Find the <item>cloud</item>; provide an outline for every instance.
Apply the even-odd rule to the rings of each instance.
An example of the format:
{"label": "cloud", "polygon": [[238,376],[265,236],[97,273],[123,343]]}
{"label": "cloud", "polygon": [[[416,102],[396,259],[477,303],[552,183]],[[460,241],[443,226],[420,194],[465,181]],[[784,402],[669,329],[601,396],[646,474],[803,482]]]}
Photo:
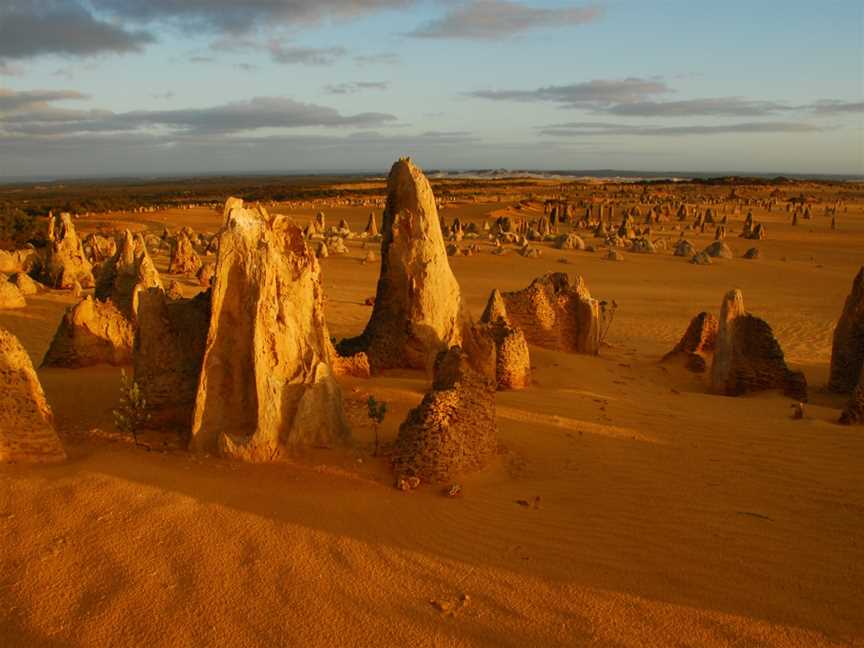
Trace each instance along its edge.
{"label": "cloud", "polygon": [[323,91],[328,94],[339,94],[341,95],[357,93],[366,90],[374,90],[383,91],[389,88],[389,82],[383,81],[379,82],[369,81],[362,81],[358,82],[352,82],[335,84],[331,84],[324,86]]}
{"label": "cloud", "polygon": [[383,10],[410,6],[416,0],[193,0],[90,0],[91,4],[99,10],[112,14],[118,18],[143,23],[171,23],[188,30],[204,30],[218,33],[235,34],[278,25],[296,25],[317,23],[325,19],[347,19]]}
{"label": "cloud", "polygon": [[535,90],[485,90],[469,92],[468,96],[485,99],[503,101],[540,102],[551,102],[573,107],[605,106],[610,104],[627,103],[642,101],[648,97],[668,93],[673,90],[662,80],[631,77],[620,80],[593,80],[574,84],[542,87]]}
{"label": "cloud", "polygon": [[0,60],[17,60],[52,54],[59,55],[86,56],[108,53],[124,53],[138,51],[156,39],[147,31],[133,31],[116,24],[98,19],[76,0],[6,0],[0,8]]}
{"label": "cloud", "polygon": [[28,110],[38,110],[46,108],[52,102],[87,99],[88,96],[77,91],[71,90],[44,90],[16,91],[0,89],[0,120],[4,113],[10,113]]}
{"label": "cloud", "polygon": [[91,132],[130,132],[151,130],[190,135],[225,135],[263,129],[290,129],[308,127],[373,127],[396,121],[396,117],[385,113],[369,112],[350,115],[343,115],[333,108],[276,97],[263,97],[206,108],[116,113],[102,110],[79,111],[46,106],[46,102],[67,98],[82,98],[68,96],[52,98],[36,93],[28,100],[23,97],[0,97],[0,110],[5,100],[10,107],[7,114],[0,114],[0,133],[39,136],[65,136]]}
{"label": "cloud", "polygon": [[326,65],[331,65],[338,59],[346,55],[346,51],[343,47],[313,48],[294,46],[286,46],[274,40],[267,46],[272,60],[277,63],[283,64]]}
{"label": "cloud", "polygon": [[630,125],[602,122],[570,122],[541,127],[540,134],[552,137],[632,136],[679,137],[683,136],[733,134],[803,133],[822,132],[825,128],[816,125],[798,122],[750,122],[720,125],[673,126],[661,127],[637,125]]}
{"label": "cloud", "polygon": [[810,108],[815,112],[826,114],[864,112],[864,102],[850,102],[839,100],[822,100],[811,104]]}
{"label": "cloud", "polygon": [[354,62],[359,65],[390,65],[398,63],[400,59],[399,55],[395,53],[386,52],[382,53],[367,55],[357,55],[353,57]]}
{"label": "cloud", "polygon": [[738,97],[722,97],[662,102],[646,101],[624,103],[604,109],[604,112],[624,116],[657,117],[711,116],[734,116],[755,117],[776,114],[796,110],[796,107],[775,102],[754,100]]}
{"label": "cloud", "polygon": [[472,0],[452,9],[442,18],[427,22],[408,34],[413,37],[424,38],[494,39],[540,28],[561,27],[584,24],[595,21],[602,15],[602,11],[595,6],[560,8],[539,8],[510,0]]}

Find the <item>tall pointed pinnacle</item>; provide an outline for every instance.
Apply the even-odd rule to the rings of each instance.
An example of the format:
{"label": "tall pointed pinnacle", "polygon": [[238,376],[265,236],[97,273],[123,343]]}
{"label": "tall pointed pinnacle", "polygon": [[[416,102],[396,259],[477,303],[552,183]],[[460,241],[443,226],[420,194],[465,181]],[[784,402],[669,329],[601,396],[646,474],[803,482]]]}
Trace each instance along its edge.
{"label": "tall pointed pinnacle", "polygon": [[382,225],[382,259],[375,303],[370,320],[361,336],[340,342],[339,349],[344,356],[363,351],[367,353],[373,371],[389,368],[430,368],[437,353],[461,342],[465,319],[459,285],[450,267],[432,188],[421,170],[408,158],[402,158],[392,166],[388,179],[388,192]]}

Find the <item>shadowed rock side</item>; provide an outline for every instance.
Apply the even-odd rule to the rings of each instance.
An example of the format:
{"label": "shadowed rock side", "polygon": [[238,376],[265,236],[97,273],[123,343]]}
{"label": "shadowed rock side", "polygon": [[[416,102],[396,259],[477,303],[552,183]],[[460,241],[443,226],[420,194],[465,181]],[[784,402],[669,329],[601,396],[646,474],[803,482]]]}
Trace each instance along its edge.
{"label": "shadowed rock side", "polygon": [[839,422],[846,425],[855,424],[864,424],[864,370],[863,368],[856,387],[853,391],[849,401],[840,416]]}
{"label": "shadowed rock side", "polygon": [[711,387],[713,392],[733,396],[771,389],[781,389],[786,395],[801,401],[807,401],[807,384],[803,373],[790,371],[786,364],[783,352],[770,327],[765,321],[745,312],[742,293],[738,289],[728,292],[722,304],[715,352],[711,372]]}
{"label": "shadowed rock side", "polygon": [[326,445],[346,440],[349,435],[343,416],[342,395],[329,363],[329,335],[325,321],[319,263],[306,245],[301,230],[283,216],[270,217],[261,206],[257,210],[233,207],[220,235],[219,250],[212,288],[212,312],[192,424],[190,448],[251,461],[272,461],[287,448],[301,444]]}
{"label": "shadowed rock side", "polygon": [[715,316],[706,312],[701,312],[692,319],[684,335],[676,346],[661,359],[662,363],[678,358],[683,358],[687,369],[700,373],[705,372],[707,368],[707,356],[713,353],[719,328],[719,321]]}
{"label": "shadowed rock side", "polygon": [[52,462],[65,460],[66,456],[54,427],[52,413],[30,359],[25,350],[16,337],[0,327],[0,462]]}
{"label": "shadowed rock side", "polygon": [[494,383],[474,370],[468,357],[458,346],[447,351],[440,353],[435,363],[432,391],[426,394],[419,406],[411,410],[400,427],[392,457],[394,472],[400,477],[417,476],[424,482],[440,483],[449,481],[464,473],[483,468],[497,452],[497,429],[495,419]]}
{"label": "shadowed rock side", "polygon": [[847,298],[841,315],[834,332],[829,380],[828,385],[830,390],[840,393],[849,393],[859,384],[864,364],[864,267],[862,267],[854,279],[851,292]]}
{"label": "shadowed rock side", "polygon": [[338,347],[340,354],[348,356],[361,351],[366,353],[373,371],[389,368],[429,368],[438,352],[461,342],[464,321],[460,288],[450,268],[434,197],[428,181],[421,171],[406,157],[393,164],[388,179],[388,192],[382,227],[381,268],[372,315],[364,331],[359,337],[343,340]]}
{"label": "shadowed rock side", "polygon": [[123,365],[131,363],[134,327],[112,303],[97,301],[88,296],[80,302],[66,310],[42,363],[43,367],[60,367],[75,368],[100,364]]}
{"label": "shadowed rock side", "polygon": [[134,319],[137,311],[137,297],[139,292],[151,288],[162,288],[162,283],[158,273],[148,253],[143,237],[139,234],[133,237],[130,231],[126,230],[115,254],[105,262],[99,274],[95,289],[95,297],[101,301],[111,301],[128,319]]}
{"label": "shadowed rock side", "polygon": [[155,429],[176,428],[184,438],[189,438],[212,308],[210,291],[203,292],[193,298],[172,300],[159,288],[150,288],[140,293],[133,353],[134,377],[147,403],[151,418],[150,425]]}
{"label": "shadowed rock side", "polygon": [[[531,383],[530,358],[528,344],[522,331],[511,324],[508,318],[501,293],[497,289],[492,292],[479,324],[473,327],[475,342],[474,348],[466,349],[473,361],[477,357],[491,354],[492,358],[488,361],[494,366],[494,372],[489,370],[481,370],[481,373],[490,373],[494,378],[498,389],[523,389]],[[475,341],[478,335],[487,338],[491,344],[484,345],[482,341]]]}
{"label": "shadowed rock side", "polygon": [[49,221],[47,255],[43,272],[43,282],[50,287],[58,289],[72,289],[77,282],[82,288],[92,288],[95,284],[91,264],[86,257],[82,244],[76,233],[71,217],[68,213],[64,213],[59,216],[51,217]]}
{"label": "shadowed rock side", "polygon": [[533,280],[527,288],[519,291],[501,293],[507,318],[512,325],[521,329],[528,343],[551,349],[590,354],[597,354],[599,350],[599,302],[592,298],[582,278],[578,274],[572,284],[567,273],[549,273]]}

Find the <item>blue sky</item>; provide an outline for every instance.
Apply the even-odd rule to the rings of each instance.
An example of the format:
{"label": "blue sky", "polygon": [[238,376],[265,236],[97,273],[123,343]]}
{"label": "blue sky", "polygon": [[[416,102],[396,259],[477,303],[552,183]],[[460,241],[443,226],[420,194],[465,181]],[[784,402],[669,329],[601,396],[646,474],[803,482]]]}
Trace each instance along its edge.
{"label": "blue sky", "polygon": [[596,169],[864,174],[864,46],[861,2],[709,2],[620,0],[590,4],[552,0],[121,0],[0,0],[0,178],[26,176],[284,171],[385,170],[396,156],[409,154],[426,168]]}

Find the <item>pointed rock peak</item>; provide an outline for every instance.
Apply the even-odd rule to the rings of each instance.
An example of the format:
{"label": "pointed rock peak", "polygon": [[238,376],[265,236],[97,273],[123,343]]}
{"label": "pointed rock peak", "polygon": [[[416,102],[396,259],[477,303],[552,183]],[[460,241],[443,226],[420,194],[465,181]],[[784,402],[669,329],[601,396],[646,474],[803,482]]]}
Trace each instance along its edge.
{"label": "pointed rock peak", "polygon": [[500,290],[496,288],[491,293],[488,301],[481,318],[481,323],[493,323],[500,319],[505,322],[509,322],[507,315],[506,305]]}
{"label": "pointed rock peak", "polygon": [[743,295],[740,289],[733,289],[724,296],[721,306],[720,319],[721,325],[738,317],[745,314]]}
{"label": "pointed rock peak", "polygon": [[226,201],[223,210],[223,224],[227,223],[228,218],[231,213],[233,209],[242,209],[244,205],[243,199],[235,197],[229,197]]}

